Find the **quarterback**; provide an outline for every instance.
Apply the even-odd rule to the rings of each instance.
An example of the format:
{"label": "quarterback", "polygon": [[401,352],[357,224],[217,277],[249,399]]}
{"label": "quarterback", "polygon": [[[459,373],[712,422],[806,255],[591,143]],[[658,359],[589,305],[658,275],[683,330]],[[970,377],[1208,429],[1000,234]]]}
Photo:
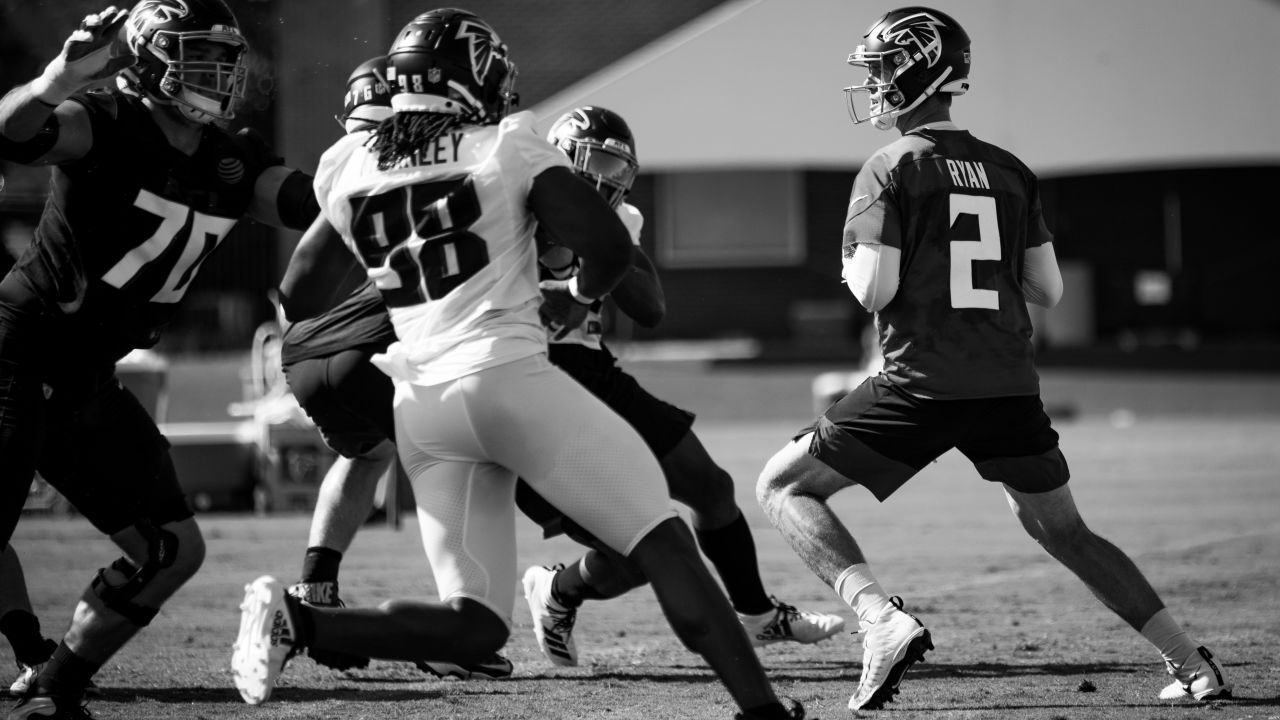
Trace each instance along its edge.
{"label": "quarterback", "polygon": [[[970,37],[951,16],[925,7],[908,7],[888,12],[873,22],[847,61],[866,74],[862,84],[847,88],[853,121],[902,134],[867,160],[856,177],[847,212],[842,249],[843,275],[857,301],[876,316],[884,368],[838,401],[769,460],[758,481],[757,497],[770,519],[815,574],[832,587],[858,616],[864,643],[861,680],[848,705],[852,710],[877,709],[893,699],[905,671],[933,647],[930,631],[880,586],[856,542],[825,501],[835,492],[857,483],[883,502],[927,464],[954,447],[966,456],[984,480],[1001,483],[1011,509],[1029,535],[1082,581],[1097,598],[1155,646],[1175,681],[1159,697],[1205,699],[1228,696],[1231,689],[1208,650],[1189,638],[1129,557],[1084,525],[1071,494],[1067,464],[1041,402],[1026,302],[1052,307],[1064,290],[1033,173],[1012,154],[977,138],[950,120],[951,99],[969,89]],[[867,93],[870,105],[861,112],[856,99]]]}

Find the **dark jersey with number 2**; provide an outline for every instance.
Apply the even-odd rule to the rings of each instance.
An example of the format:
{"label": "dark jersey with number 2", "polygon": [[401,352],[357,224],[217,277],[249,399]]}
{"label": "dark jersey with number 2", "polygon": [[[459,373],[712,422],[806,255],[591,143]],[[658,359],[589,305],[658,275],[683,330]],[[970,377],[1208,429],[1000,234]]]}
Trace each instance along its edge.
{"label": "dark jersey with number 2", "polygon": [[860,170],[854,185],[844,231],[843,252],[849,258],[858,244],[880,244],[901,250],[899,288],[893,299],[876,314],[887,378],[913,394],[942,400],[1037,394],[1040,388],[1033,364],[1032,328],[1020,283],[1025,250],[1053,240],[1043,220],[1036,178],[1016,157],[961,130],[917,129],[878,151]]}
{"label": "dark jersey with number 2", "polygon": [[33,242],[14,267],[22,285],[49,311],[64,318],[69,332],[80,334],[77,344],[96,361],[114,361],[132,349],[152,346],[174,313],[200,267],[250,207],[257,178],[268,167],[282,163],[264,145],[246,134],[232,135],[219,128],[207,125],[197,152],[189,157],[171,146],[138,97],[113,89],[75,97],[88,113],[93,133],[93,146],[84,158],[57,166],[52,173],[51,191]]}

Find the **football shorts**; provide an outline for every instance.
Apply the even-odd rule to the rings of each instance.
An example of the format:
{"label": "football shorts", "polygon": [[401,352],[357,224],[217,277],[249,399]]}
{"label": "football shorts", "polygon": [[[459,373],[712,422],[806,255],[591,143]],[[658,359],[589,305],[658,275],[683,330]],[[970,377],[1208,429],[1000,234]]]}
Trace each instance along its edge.
{"label": "football shorts", "polygon": [[287,382],[299,404],[315,424],[326,444],[337,453],[348,458],[356,458],[368,452],[385,440],[393,440],[395,436],[393,413],[394,387],[390,378],[368,361],[373,351],[351,349],[338,352],[330,356],[302,360],[283,366]]}
{"label": "football shorts", "polygon": [[971,461],[984,479],[1006,484],[1019,492],[1036,493],[1057,489],[1069,480],[1069,471],[1058,445],[1058,438],[1038,394],[963,400],[939,400],[916,397],[879,375],[870,377],[794,436],[795,440],[812,433],[808,453],[846,477],[870,490],[882,502],[914,475],[949,449],[956,448]]}

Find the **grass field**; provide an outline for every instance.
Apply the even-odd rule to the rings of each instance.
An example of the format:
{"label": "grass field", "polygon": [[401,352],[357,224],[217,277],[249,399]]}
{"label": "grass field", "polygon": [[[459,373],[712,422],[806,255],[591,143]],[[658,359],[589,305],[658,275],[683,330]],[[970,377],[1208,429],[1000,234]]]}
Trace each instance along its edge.
{"label": "grass field", "polygon": [[[1146,407],[1131,381],[1077,385],[1047,377],[1045,393],[1084,404],[1084,415],[1059,425],[1078,503],[1089,525],[1131,554],[1193,636],[1213,648],[1237,688],[1235,700],[1209,706],[1158,701],[1156,694],[1168,679],[1156,653],[1023,535],[995,487],[987,484],[955,452],[944,457],[882,506],[860,489],[836,496],[835,505],[861,542],[882,582],[931,628],[937,649],[905,678],[898,701],[869,717],[905,718],[1086,719],[1280,718],[1280,412],[1274,379],[1241,389],[1231,379],[1175,379]],[[517,665],[511,680],[469,683],[428,679],[410,665],[376,662],[366,670],[342,674],[296,658],[269,704],[246,707],[232,687],[228,665],[243,584],[265,571],[293,580],[306,539],[308,517],[203,516],[209,551],[205,569],[169,603],[158,619],[97,676],[105,696],[90,706],[102,718],[618,718],[730,718],[733,710],[726,693],[703,663],[674,640],[647,588],[607,603],[590,603],[581,611],[577,634],[582,667],[555,669],[538,654],[524,602],[517,600],[514,634],[505,651]],[[778,373],[713,373],[701,380],[655,368],[637,373],[657,393],[700,411],[697,430],[710,451],[738,480],[739,501],[754,529],[763,573],[771,592],[790,603],[852,616],[797,560],[764,519],[753,499],[752,484],[762,464],[807,414],[806,384]],[[116,555],[82,520],[25,517],[15,538],[46,629],[59,629],[93,571]],[[801,700],[814,718],[843,718],[860,670],[859,638],[849,633],[820,645],[766,647],[760,653],[779,692]],[[435,597],[412,519],[400,533],[375,525],[361,533],[343,565],[343,595],[349,604],[366,605],[399,596]],[[520,565],[572,560],[579,550],[565,540],[541,541],[531,523],[520,522]],[[1230,408],[1193,400],[1196,393],[1219,399],[1232,391],[1240,397]]]}

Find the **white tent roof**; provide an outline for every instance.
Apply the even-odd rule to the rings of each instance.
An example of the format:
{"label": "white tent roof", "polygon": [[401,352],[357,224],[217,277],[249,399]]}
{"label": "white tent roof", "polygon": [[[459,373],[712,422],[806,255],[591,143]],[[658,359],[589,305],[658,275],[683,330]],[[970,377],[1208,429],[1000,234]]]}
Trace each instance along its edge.
{"label": "white tent roof", "polygon": [[[1280,163],[1280,86],[1273,78],[1280,69],[1280,4],[1265,0],[938,0],[933,5],[961,22],[973,41],[972,89],[953,104],[953,119],[980,137],[1012,150],[1040,175],[1180,166]],[[602,105],[623,114],[635,132],[641,162],[646,171],[727,168],[852,168],[897,135],[850,123],[842,89],[863,79],[845,60],[875,16],[890,8],[839,0],[733,0],[532,108],[544,127],[564,111],[583,104]]]}

